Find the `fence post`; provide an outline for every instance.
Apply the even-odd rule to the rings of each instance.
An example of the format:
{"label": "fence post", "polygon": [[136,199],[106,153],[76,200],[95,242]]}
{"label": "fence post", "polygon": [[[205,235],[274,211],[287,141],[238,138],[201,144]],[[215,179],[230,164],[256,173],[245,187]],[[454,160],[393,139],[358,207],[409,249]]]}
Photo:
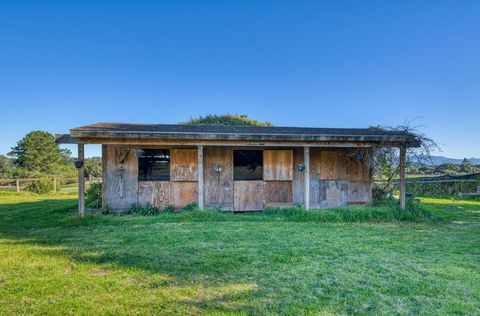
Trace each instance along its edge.
{"label": "fence post", "polygon": [[19,193],[20,191],[20,180],[18,179],[16,179],[16,192]]}
{"label": "fence post", "polygon": [[57,179],[58,178],[54,177],[53,182],[53,190],[55,194],[57,191]]}

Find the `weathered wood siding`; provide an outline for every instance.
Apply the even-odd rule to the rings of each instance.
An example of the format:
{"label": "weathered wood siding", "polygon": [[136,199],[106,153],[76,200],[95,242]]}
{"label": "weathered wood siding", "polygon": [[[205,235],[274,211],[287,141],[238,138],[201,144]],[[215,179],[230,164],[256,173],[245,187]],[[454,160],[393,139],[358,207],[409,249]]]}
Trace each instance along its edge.
{"label": "weathered wood siding", "polygon": [[[108,206],[115,210],[119,210],[128,209],[133,204],[137,203],[138,199],[138,162],[131,148],[111,145],[106,145],[104,152],[107,156],[103,158],[106,169],[105,176],[106,174],[105,183],[106,181],[105,192],[106,196],[105,201]],[[121,150],[128,150],[128,152],[122,161],[119,160],[117,153]]]}
{"label": "weathered wood siding", "polygon": [[154,206],[162,210],[171,205],[173,205],[172,199],[171,188],[171,182],[167,181],[139,181],[138,198],[138,203],[143,206],[149,204]]}
{"label": "weathered wood siding", "polygon": [[345,151],[321,150],[317,156],[319,161],[316,165],[318,169],[319,180],[347,180],[347,152]]}
{"label": "weathered wood siding", "polygon": [[198,177],[198,164],[197,162],[198,158],[197,149],[171,149],[170,152],[171,159],[170,166],[170,181],[197,181]]}
{"label": "weathered wood siding", "polygon": [[185,206],[192,203],[196,203],[198,199],[198,182],[172,182],[172,201],[173,207],[177,209]]}
{"label": "weathered wood siding", "polygon": [[[224,210],[233,210],[234,198],[233,165],[233,149],[228,147],[206,147],[204,150],[204,189],[205,207],[218,208]],[[214,172],[218,165],[222,169],[220,173]]]}
{"label": "weathered wood siding", "polygon": [[263,158],[264,164],[263,169],[264,173],[263,178],[265,181],[274,180],[293,180],[293,150],[263,150]]}
{"label": "weathered wood siding", "polygon": [[359,181],[370,181],[372,176],[371,168],[368,166],[365,160],[359,160],[349,159],[348,162],[348,180],[352,182]]}
{"label": "weathered wood siding", "polygon": [[285,204],[292,204],[292,181],[264,181],[264,195],[265,203],[269,206],[275,206]]}
{"label": "weathered wood siding", "polygon": [[312,148],[310,160],[310,202],[312,208],[345,207],[348,203],[348,152],[344,150],[324,150],[317,148]]}
{"label": "weathered wood siding", "polygon": [[292,202],[295,204],[304,204],[304,172],[299,170],[299,166],[304,166],[304,148],[295,148],[293,151],[293,171],[292,194]]}
{"label": "weathered wood siding", "polygon": [[364,182],[349,182],[348,193],[348,203],[351,204],[364,204],[368,203],[372,201],[372,184],[369,180]]}
{"label": "weathered wood siding", "polygon": [[[260,210],[267,206],[285,206],[304,203],[304,173],[297,167],[304,164],[303,148],[264,150],[264,181],[233,181],[233,147],[204,147],[204,197],[205,207],[239,211]],[[109,145],[102,145],[104,173],[104,202],[115,210],[128,209],[133,203],[150,204],[162,209],[170,205],[179,208],[198,201],[198,160],[197,149],[170,148],[171,156],[170,181],[138,181],[138,161],[133,152],[136,147]],[[370,203],[372,198],[372,172],[364,160],[357,161],[350,157],[351,152],[344,149],[334,149],[311,148],[310,161],[310,202],[312,208],[341,207],[351,204]],[[118,151],[129,149],[122,162],[118,160]],[[216,166],[221,166],[221,172],[215,172]]]}

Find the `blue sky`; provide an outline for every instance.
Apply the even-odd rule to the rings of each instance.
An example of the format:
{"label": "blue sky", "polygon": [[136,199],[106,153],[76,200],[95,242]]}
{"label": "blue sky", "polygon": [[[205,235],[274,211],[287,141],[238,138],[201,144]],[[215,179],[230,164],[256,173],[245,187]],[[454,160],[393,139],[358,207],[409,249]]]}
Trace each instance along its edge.
{"label": "blue sky", "polygon": [[[364,127],[371,125],[398,125],[412,119],[416,125],[425,125],[424,131],[441,145],[444,155],[458,158],[480,156],[480,1],[221,1],[0,1],[0,154],[4,154],[29,131],[39,129],[57,133],[67,132],[69,128],[101,121],[114,122],[173,123],[206,113],[242,113],[283,126]],[[98,145],[86,149],[89,155],[99,154]]]}

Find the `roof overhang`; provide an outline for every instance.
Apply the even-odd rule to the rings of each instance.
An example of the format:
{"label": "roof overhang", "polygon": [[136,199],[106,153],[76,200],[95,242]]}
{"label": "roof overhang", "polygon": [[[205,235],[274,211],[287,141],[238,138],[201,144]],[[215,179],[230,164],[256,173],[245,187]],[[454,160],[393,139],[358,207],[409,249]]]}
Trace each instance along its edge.
{"label": "roof overhang", "polygon": [[227,126],[197,126],[175,125],[153,125],[138,124],[100,123],[72,129],[69,134],[58,135],[56,143],[63,143],[76,144],[80,143],[105,144],[167,144],[171,143],[192,144],[256,145],[301,146],[301,145],[343,147],[368,146],[392,146],[417,147],[421,144],[416,137],[410,133],[365,129],[335,129],[313,128],[269,127]]}

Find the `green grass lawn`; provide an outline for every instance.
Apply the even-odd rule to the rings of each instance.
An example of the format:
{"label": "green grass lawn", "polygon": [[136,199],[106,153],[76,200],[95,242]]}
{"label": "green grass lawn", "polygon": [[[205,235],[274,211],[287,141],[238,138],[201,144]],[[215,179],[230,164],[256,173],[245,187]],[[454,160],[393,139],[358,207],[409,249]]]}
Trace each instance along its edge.
{"label": "green grass lawn", "polygon": [[200,213],[164,214],[157,216],[89,216],[82,220],[75,216],[76,201],[74,196],[44,196],[5,194],[0,196],[0,314],[245,314],[480,314],[480,202],[456,202],[448,200],[423,200],[427,208],[443,220],[422,222],[387,222],[365,223],[320,222],[314,217],[297,218],[272,214],[245,215]]}

